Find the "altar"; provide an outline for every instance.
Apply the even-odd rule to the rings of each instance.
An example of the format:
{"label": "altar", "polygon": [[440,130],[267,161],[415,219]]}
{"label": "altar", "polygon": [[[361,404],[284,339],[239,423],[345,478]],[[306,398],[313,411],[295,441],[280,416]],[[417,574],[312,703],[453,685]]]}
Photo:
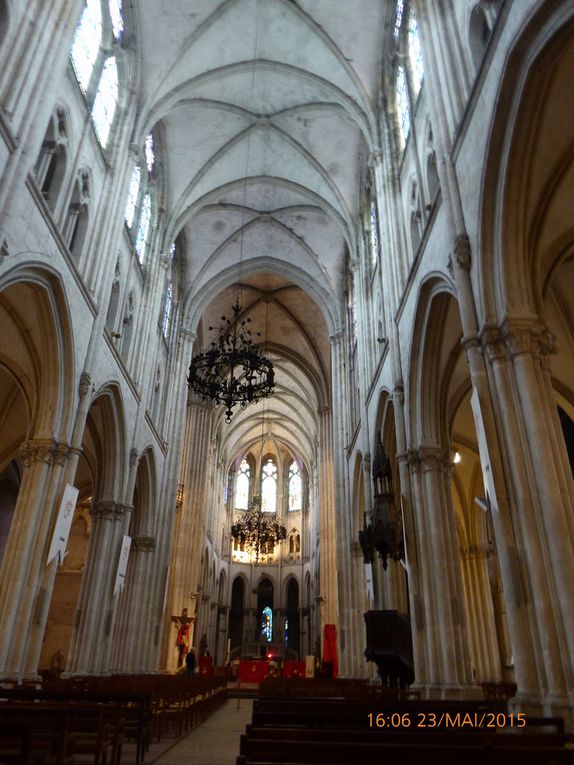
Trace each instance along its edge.
{"label": "altar", "polygon": [[241,660],[239,664],[239,677],[241,682],[256,683],[260,683],[264,678],[268,676],[270,668],[270,662],[267,660]]}

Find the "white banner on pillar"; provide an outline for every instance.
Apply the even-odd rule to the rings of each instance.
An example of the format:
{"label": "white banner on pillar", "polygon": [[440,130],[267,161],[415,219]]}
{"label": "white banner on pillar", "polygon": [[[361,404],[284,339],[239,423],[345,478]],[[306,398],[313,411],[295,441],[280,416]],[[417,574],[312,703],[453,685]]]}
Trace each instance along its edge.
{"label": "white banner on pillar", "polygon": [[366,587],[367,593],[369,600],[369,606],[372,610],[374,607],[374,590],[372,568],[372,564],[365,564],[364,567],[365,573]]}
{"label": "white banner on pillar", "polygon": [[166,608],[167,603],[169,583],[170,573],[170,566],[167,567],[166,575],[163,600],[162,607],[162,613],[164,613]]}
{"label": "white banner on pillar", "polygon": [[114,596],[122,591],[125,584],[125,579],[131,544],[132,539],[129,535],[124,535],[122,542],[115,583],[114,588]]}
{"label": "white banner on pillar", "polygon": [[476,389],[473,389],[470,401],[474,417],[478,443],[480,459],[483,475],[484,485],[489,497],[492,506],[496,508],[496,498],[491,466],[480,406],[478,395]]}
{"label": "white banner on pillar", "polygon": [[64,490],[56,523],[53,534],[47,561],[48,565],[57,555],[59,564],[62,564],[66,553],[66,549],[77,500],[79,489],[69,484],[67,484]]}

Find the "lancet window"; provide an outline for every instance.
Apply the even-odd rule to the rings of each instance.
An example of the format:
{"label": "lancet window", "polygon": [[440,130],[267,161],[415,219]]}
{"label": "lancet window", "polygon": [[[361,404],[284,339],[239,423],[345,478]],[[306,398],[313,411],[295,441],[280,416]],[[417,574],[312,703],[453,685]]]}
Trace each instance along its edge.
{"label": "lancet window", "polygon": [[251,472],[249,463],[245,458],[240,465],[235,484],[235,508],[241,510],[247,510],[249,501]]}
{"label": "lancet window", "polygon": [[302,507],[302,481],[299,467],[296,461],[294,460],[289,467],[288,478],[289,511],[301,511]]}
{"label": "lancet window", "polygon": [[162,333],[166,339],[169,335],[171,323],[173,304],[173,286],[172,282],[169,282],[166,291],[164,303],[164,308],[162,322]]}
{"label": "lancet window", "polygon": [[411,130],[412,116],[422,85],[424,75],[424,71],[421,40],[414,8],[402,0],[398,1],[396,7],[394,31],[395,46],[399,55],[399,63],[396,69],[395,84],[395,100],[399,131],[400,148],[404,148]]}
{"label": "lancet window", "polygon": [[[131,236],[139,262],[143,263],[149,240],[153,210],[152,190],[153,186],[153,172],[155,164],[155,156],[153,136],[150,132],[146,137],[142,152],[142,163],[137,163],[132,172],[125,212],[125,220]],[[142,170],[143,160],[145,164]]]}
{"label": "lancet window", "polygon": [[277,467],[273,459],[269,458],[262,467],[261,476],[261,487],[262,509],[265,512],[276,512],[277,496]]}
{"label": "lancet window", "polygon": [[264,640],[270,643],[272,639],[273,617],[272,610],[268,605],[263,609],[262,614],[261,635]]}
{"label": "lancet window", "polygon": [[98,139],[103,148],[107,147],[117,109],[119,94],[119,76],[117,56],[124,27],[122,0],[111,0],[107,3],[102,0],[86,0],[74,37],[70,54],[71,62],[80,87],[91,106],[91,116]]}

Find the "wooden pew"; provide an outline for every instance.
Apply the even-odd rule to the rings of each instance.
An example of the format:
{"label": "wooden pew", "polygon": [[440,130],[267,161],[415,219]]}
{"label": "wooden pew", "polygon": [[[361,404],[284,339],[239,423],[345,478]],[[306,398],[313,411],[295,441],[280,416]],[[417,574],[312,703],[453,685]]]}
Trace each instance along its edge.
{"label": "wooden pew", "polygon": [[[242,737],[237,765],[269,765],[273,763],[347,765],[385,763],[389,765],[456,762],[495,765],[518,762],[522,765],[574,763],[574,735],[564,733],[563,722],[557,718],[534,718],[525,731],[490,728],[423,728],[415,724],[418,715],[435,715],[437,719],[444,713],[463,715],[467,713],[480,716],[492,706],[483,702],[446,701],[427,701],[395,702],[391,704],[364,702],[330,698],[324,699],[265,698],[254,701],[253,720]],[[368,724],[377,713],[387,717],[405,714],[412,724],[413,728],[377,728]],[[541,732],[532,732],[537,726],[547,730]]]}
{"label": "wooden pew", "polygon": [[29,747],[29,758],[35,763],[40,762],[44,765],[73,765],[73,743],[69,734],[69,713],[67,707],[54,705],[50,706],[39,704],[27,703],[10,704],[2,703],[0,707],[0,722],[6,725],[20,726],[24,724],[29,725],[30,734]]}
{"label": "wooden pew", "polygon": [[4,721],[0,720],[0,761],[1,765],[32,765],[31,748],[31,723],[26,721],[19,722],[13,721]]}

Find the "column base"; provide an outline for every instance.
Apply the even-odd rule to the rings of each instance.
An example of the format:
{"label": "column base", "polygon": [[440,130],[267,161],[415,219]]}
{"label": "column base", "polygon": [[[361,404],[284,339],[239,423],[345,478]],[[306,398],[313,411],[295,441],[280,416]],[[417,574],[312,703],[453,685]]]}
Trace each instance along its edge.
{"label": "column base", "polygon": [[81,677],[101,677],[110,676],[114,673],[109,670],[99,672],[89,671],[84,671],[75,670],[71,671],[65,671],[61,674],[61,678],[66,679],[71,679]]}
{"label": "column base", "polygon": [[525,713],[528,719],[528,716],[539,717],[556,717],[563,718],[567,732],[574,732],[574,702],[565,696],[548,695],[543,697],[537,694],[522,693],[518,692],[509,702],[508,706],[511,711],[517,711]]}
{"label": "column base", "polygon": [[41,685],[43,681],[41,675],[36,672],[26,672],[22,673],[12,672],[7,672],[5,673],[1,673],[0,678],[0,686],[4,683],[15,683],[19,685],[25,682],[28,683],[37,683]]}
{"label": "column base", "polygon": [[481,688],[475,685],[460,685],[419,684],[415,682],[410,688],[411,691],[419,693],[421,699],[438,700],[483,700],[484,696]]}

